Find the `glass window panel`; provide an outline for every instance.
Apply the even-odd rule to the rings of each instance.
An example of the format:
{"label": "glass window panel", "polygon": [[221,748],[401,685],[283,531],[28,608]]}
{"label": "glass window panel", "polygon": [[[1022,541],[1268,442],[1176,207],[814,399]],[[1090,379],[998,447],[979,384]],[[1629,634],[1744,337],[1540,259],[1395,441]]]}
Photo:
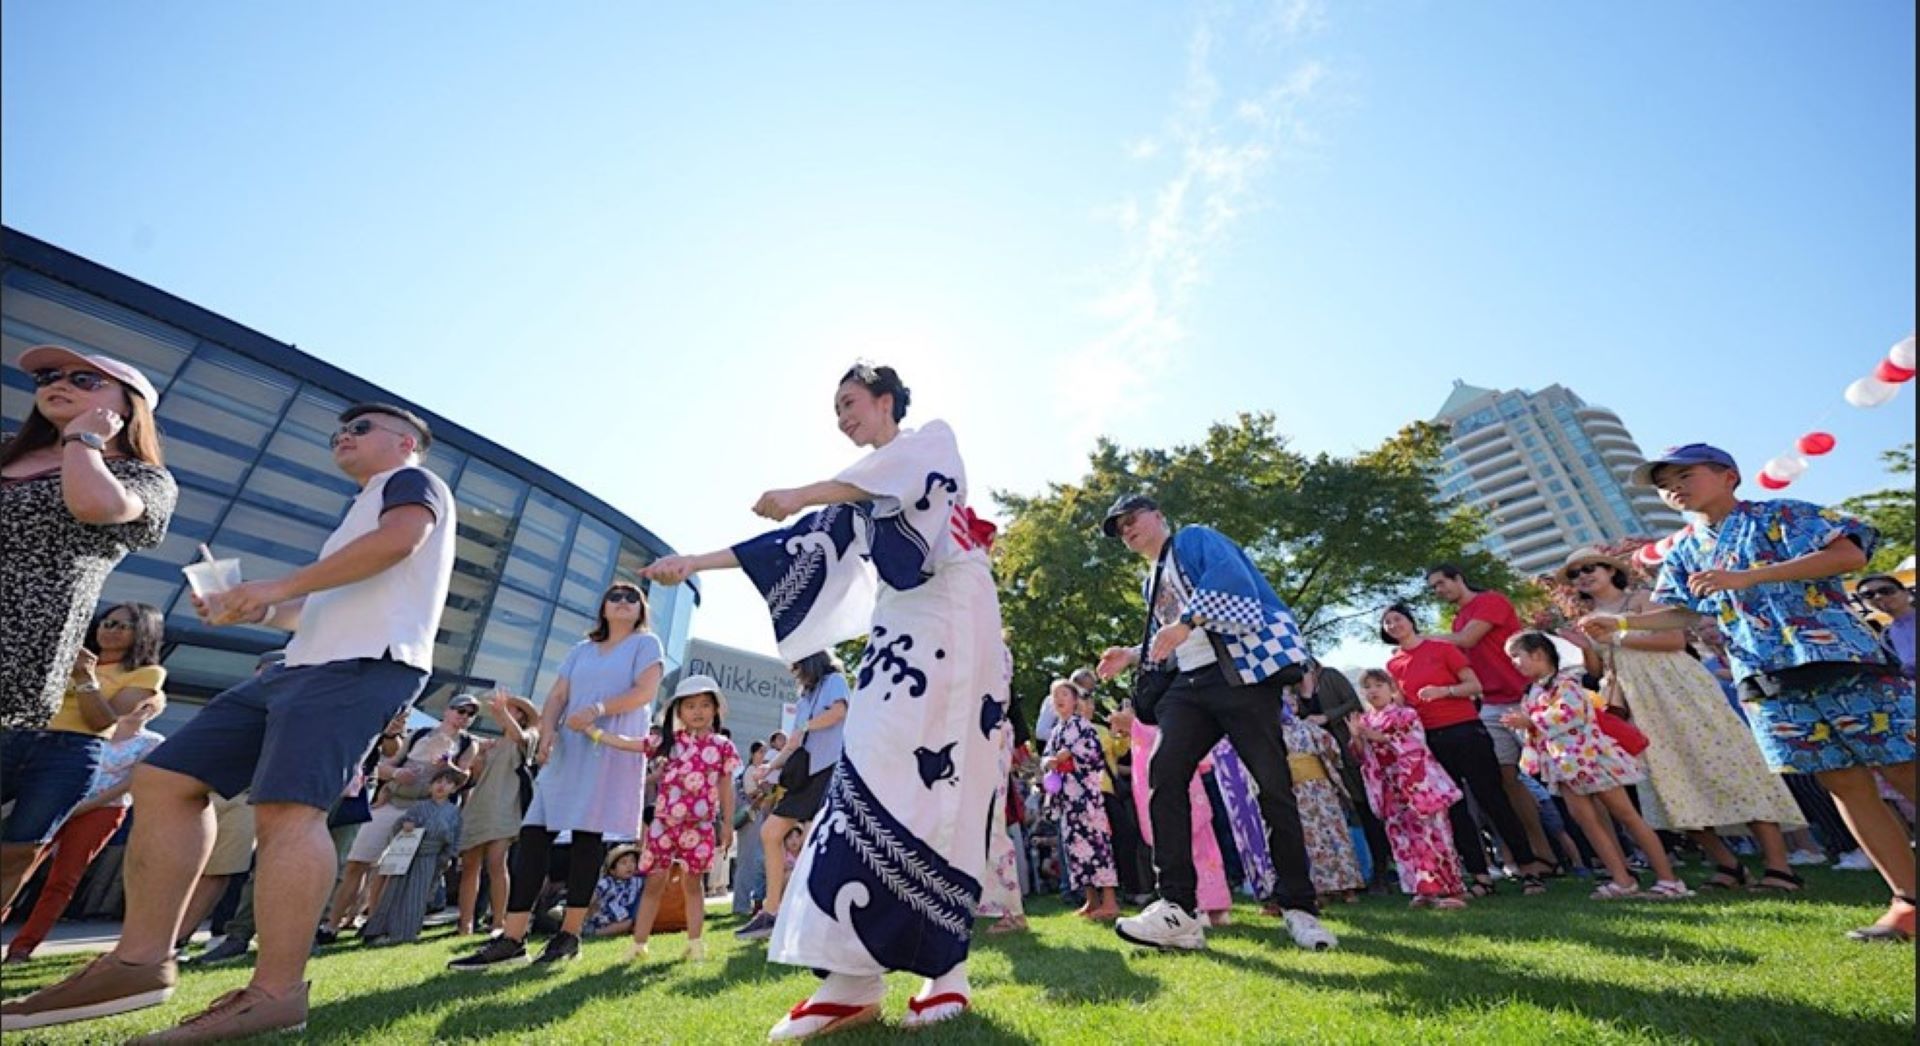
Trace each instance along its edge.
{"label": "glass window panel", "polygon": [[580,642],[595,625],[597,617],[558,607],[553,613],[551,627],[545,643],[531,696],[536,704],[543,704],[558,674],[559,667],[573,646]]}
{"label": "glass window panel", "polygon": [[546,622],[552,611],[551,606],[533,597],[508,588],[501,588],[495,595],[482,638],[468,675],[494,680],[518,693],[525,694],[535,672]]}
{"label": "glass window panel", "polygon": [[162,661],[168,671],[167,688],[170,695],[178,691],[193,691],[205,695],[215,694],[228,688],[251,675],[258,660],[258,654],[181,644],[174,647]]}
{"label": "glass window panel", "polygon": [[458,526],[458,560],[469,571],[492,582],[499,576],[521,502],[527,491],[526,483],[483,461],[470,460],[461,475],[456,495]]}
{"label": "glass window panel", "polygon": [[422,463],[430,471],[437,475],[452,488],[456,485],[467,459],[465,453],[436,440],[429,449]]}
{"label": "glass window panel", "polygon": [[547,491],[533,489],[521,513],[505,575],[510,582],[540,595],[552,597],[562,573],[562,562],[578,511]]}
{"label": "glass window panel", "polygon": [[623,538],[617,558],[615,578],[632,581],[638,579],[640,570],[653,561],[654,555],[630,538]]}
{"label": "glass window panel", "polygon": [[560,595],[563,603],[577,610],[591,612],[597,609],[597,602],[607,586],[618,555],[619,537],[611,528],[593,518],[583,518],[576,531]]}
{"label": "glass window panel", "polygon": [[192,360],[164,396],[158,418],[167,444],[168,464],[180,480],[231,494],[260,452],[268,434],[298,384],[291,377],[243,359],[223,349],[207,347]]}
{"label": "glass window panel", "polygon": [[108,577],[99,602],[102,608],[129,602],[148,603],[164,612],[185,580],[175,568],[162,566],[173,572],[171,578],[155,575],[147,571],[129,569],[131,562],[125,562]]}
{"label": "glass window panel", "polygon": [[337,415],[349,405],[343,400],[307,387],[301,391],[274,432],[253,473],[248,477],[242,499],[314,525],[324,525],[330,530],[343,515],[358,486],[337,470],[328,441],[337,427]]}
{"label": "glass window panel", "polygon": [[7,319],[5,365],[14,369],[20,351],[33,344],[56,342],[83,352],[105,354],[140,367],[162,392],[198,340],[192,335],[59,282],[19,268],[9,269],[0,285],[0,313]]}

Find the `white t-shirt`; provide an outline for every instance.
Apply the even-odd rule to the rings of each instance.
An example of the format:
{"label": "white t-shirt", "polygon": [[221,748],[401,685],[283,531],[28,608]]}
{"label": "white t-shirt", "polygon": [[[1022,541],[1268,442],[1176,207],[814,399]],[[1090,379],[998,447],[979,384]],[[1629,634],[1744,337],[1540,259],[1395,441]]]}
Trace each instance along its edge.
{"label": "white t-shirt", "polygon": [[357,659],[378,659],[386,656],[431,673],[434,641],[446,599],[455,555],[455,503],[450,490],[440,478],[420,466],[405,466],[371,477],[321,549],[321,559],[376,528],[385,511],[407,505],[421,505],[433,513],[435,521],[423,544],[403,561],[360,581],[310,594],[301,613],[299,627],[287,647],[288,667]]}
{"label": "white t-shirt", "polygon": [[[1162,627],[1176,623],[1182,610],[1191,603],[1192,589],[1182,574],[1173,556],[1169,554],[1165,560],[1166,568],[1163,572],[1155,609],[1155,620]],[[1217,656],[1204,628],[1195,627],[1175,651],[1175,664],[1180,671],[1188,672],[1216,663]]]}

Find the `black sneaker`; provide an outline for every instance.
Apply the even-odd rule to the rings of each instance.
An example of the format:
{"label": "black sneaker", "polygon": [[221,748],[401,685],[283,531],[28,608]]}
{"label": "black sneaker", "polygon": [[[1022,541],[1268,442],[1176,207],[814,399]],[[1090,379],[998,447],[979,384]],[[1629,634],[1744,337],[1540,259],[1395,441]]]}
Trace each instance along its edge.
{"label": "black sneaker", "polygon": [[775,924],[776,917],[764,911],[757,913],[745,924],[733,932],[737,940],[763,940],[769,938]]}
{"label": "black sneaker", "polygon": [[580,952],[580,939],[572,933],[561,931],[550,938],[539,956],[533,961],[537,964],[547,964],[576,959]]}
{"label": "black sneaker", "polygon": [[316,929],[315,936],[315,946],[330,946],[336,943],[338,938],[338,931],[329,926],[321,926]]}
{"label": "black sneaker", "polygon": [[237,938],[229,934],[217,944],[203,952],[191,961],[193,965],[200,966],[214,965],[245,957],[250,951],[250,940]]}
{"label": "black sneaker", "polygon": [[499,965],[525,963],[528,957],[524,942],[515,940],[502,935],[490,939],[474,953],[464,958],[453,960],[448,963],[448,968],[456,970],[480,970]]}

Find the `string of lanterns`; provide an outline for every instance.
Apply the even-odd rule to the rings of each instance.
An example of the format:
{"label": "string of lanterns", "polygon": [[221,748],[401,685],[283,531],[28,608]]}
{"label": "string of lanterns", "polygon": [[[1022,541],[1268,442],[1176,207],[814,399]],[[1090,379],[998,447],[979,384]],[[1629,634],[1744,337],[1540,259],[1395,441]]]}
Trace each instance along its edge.
{"label": "string of lanterns", "polygon": [[[1916,336],[1910,334],[1890,349],[1869,374],[1854,381],[1845,389],[1844,398],[1849,405],[1863,409],[1879,407],[1895,399],[1901,387],[1916,377]],[[1762,488],[1773,492],[1784,489],[1811,467],[1811,459],[1826,455],[1835,449],[1838,441],[1832,433],[1817,428],[1799,437],[1789,452],[1769,459],[1755,478]],[[1643,566],[1651,568],[1663,561],[1674,543],[1692,530],[1691,523],[1673,534],[1642,547],[1634,557]]]}

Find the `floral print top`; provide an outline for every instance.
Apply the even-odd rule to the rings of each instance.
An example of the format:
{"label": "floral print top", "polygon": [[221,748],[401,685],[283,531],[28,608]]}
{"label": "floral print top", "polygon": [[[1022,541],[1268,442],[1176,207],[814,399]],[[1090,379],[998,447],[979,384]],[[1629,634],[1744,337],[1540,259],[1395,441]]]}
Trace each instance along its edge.
{"label": "floral print top", "polygon": [[54,469],[32,476],[0,480],[0,606],[0,730],[42,729],[60,706],[74,658],[82,644],[109,573],[130,552],[155,547],[164,537],[178,497],[175,481],[167,471],[133,458],[108,458],[107,470],[145,504],[142,515],[126,524],[92,525],[76,520],[64,501],[61,470]]}

